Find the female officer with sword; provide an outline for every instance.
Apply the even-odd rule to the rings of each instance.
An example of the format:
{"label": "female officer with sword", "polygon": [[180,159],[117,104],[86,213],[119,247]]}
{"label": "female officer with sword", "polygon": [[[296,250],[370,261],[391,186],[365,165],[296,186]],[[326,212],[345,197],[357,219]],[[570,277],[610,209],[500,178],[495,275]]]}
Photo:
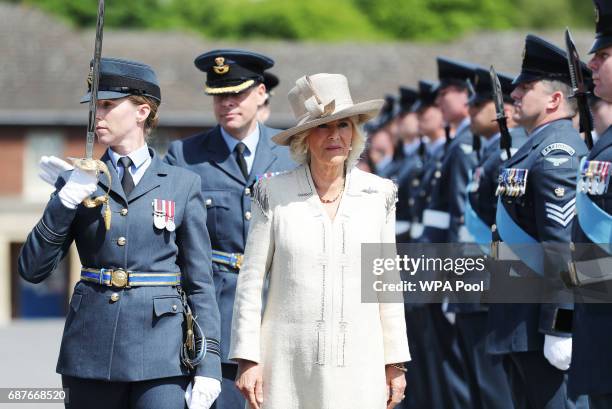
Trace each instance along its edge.
{"label": "female officer with sword", "polygon": [[[62,174],[40,220],[29,235],[19,257],[19,272],[25,280],[36,283],[48,278],[75,240],[82,266],[81,279],[75,286],[64,330],[57,368],[68,391],[67,408],[184,408],[186,401],[190,409],[210,407],[220,390],[219,317],[211,274],[211,252],[199,176],[183,169],[167,165],[147,146],[145,138],[156,125],[161,94],[155,72],[148,66],[134,61],[100,58],[104,3],[100,0],[95,52],[89,79],[89,91],[82,102],[90,101],[90,108],[86,158],[74,160],[75,169]],[[94,129],[100,143],[109,147],[100,161],[92,159]],[[188,385],[194,373],[193,387]]]}

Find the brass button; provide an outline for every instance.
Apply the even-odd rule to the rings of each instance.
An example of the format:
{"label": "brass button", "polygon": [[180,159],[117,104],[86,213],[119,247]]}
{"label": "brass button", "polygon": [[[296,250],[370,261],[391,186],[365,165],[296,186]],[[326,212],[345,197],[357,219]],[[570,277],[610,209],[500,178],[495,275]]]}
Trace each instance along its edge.
{"label": "brass button", "polygon": [[441,177],[441,173],[438,169],[434,174],[435,179],[436,178],[440,178]]}
{"label": "brass button", "polygon": [[172,305],[172,309],[173,311],[177,311],[177,305]]}
{"label": "brass button", "polygon": [[251,195],[251,189],[247,187],[246,189],[245,187],[244,194],[247,196]]}
{"label": "brass button", "polygon": [[120,246],[124,246],[126,243],[126,238],[124,237],[119,237],[117,240],[117,244]]}
{"label": "brass button", "polygon": [[128,213],[128,209],[126,208],[124,208],[120,210],[120,214],[123,216],[126,216]]}
{"label": "brass button", "polygon": [[416,187],[419,186],[420,182],[418,179],[414,179],[412,182],[412,186]]}
{"label": "brass button", "polygon": [[207,208],[208,207],[212,206],[212,199],[208,198],[205,200],[205,204]]}
{"label": "brass button", "polygon": [[410,198],[408,202],[409,207],[410,206],[414,206],[415,202],[416,201],[412,198]]}
{"label": "brass button", "polygon": [[497,228],[496,224],[493,224],[491,227],[491,231],[494,232],[498,229]]}
{"label": "brass button", "polygon": [[118,293],[114,292],[116,293],[112,293],[110,297],[110,301],[113,302],[113,303],[118,301],[120,297]]}
{"label": "brass button", "polygon": [[246,220],[250,220],[252,216],[250,211],[246,211],[248,212],[245,212],[245,218]]}

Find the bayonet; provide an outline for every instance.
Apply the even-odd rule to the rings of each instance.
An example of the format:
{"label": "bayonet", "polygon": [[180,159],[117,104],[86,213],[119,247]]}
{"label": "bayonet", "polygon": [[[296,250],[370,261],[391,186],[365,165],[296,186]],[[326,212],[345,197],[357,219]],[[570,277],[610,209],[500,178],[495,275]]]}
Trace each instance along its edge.
{"label": "bayonet", "polygon": [[499,78],[492,64],[490,67],[490,75],[492,87],[492,92],[496,113],[496,120],[498,123],[501,136],[500,141],[500,148],[506,152],[508,160],[511,156],[511,152],[512,138],[507,125],[507,118],[505,114],[503,95],[503,92]]}
{"label": "bayonet", "polygon": [[591,133],[593,126],[591,114],[588,104],[588,96],[589,92],[584,77],[580,58],[570,32],[567,27],[565,33],[566,50],[572,90],[571,98],[576,98],[580,117],[580,131],[584,133],[585,137],[585,143],[590,150],[593,145],[593,141]]}

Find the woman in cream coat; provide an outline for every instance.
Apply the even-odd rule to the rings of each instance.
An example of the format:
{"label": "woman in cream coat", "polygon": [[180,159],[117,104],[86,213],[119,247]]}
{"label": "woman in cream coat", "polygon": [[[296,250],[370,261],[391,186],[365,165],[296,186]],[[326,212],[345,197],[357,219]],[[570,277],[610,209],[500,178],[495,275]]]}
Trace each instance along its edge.
{"label": "woman in cream coat", "polygon": [[[370,101],[354,104],[351,98],[346,78],[338,74],[318,74],[300,78],[289,94],[289,101],[299,124],[273,137],[276,143],[290,146],[293,155],[302,165],[290,172],[259,181],[254,190],[254,210],[243,266],[240,272],[233,315],[230,358],[239,362],[237,385],[253,409],[377,409],[392,408],[403,399],[405,383],[403,362],[410,360],[402,303],[361,303],[361,243],[394,243],[394,235],[396,190],[392,182],[361,171],[353,166],[363,149],[365,141],[357,126],[377,114],[383,101]],[[267,278],[269,282],[264,308],[264,283]]]}

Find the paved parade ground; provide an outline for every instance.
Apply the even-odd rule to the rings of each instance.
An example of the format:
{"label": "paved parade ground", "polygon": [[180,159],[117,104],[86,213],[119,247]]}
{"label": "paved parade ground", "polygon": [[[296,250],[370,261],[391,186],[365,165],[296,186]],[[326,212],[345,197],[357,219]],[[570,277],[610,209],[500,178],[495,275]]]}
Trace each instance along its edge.
{"label": "paved parade ground", "polygon": [[[32,388],[36,387],[53,388],[61,387],[61,378],[55,371],[64,321],[63,319],[49,319],[47,320],[16,320],[9,324],[0,327],[0,338],[2,346],[0,350],[0,388]],[[38,408],[50,409],[63,408],[63,404],[49,403],[50,404],[30,403],[12,404],[0,403],[0,408],[17,408],[21,409]]]}

